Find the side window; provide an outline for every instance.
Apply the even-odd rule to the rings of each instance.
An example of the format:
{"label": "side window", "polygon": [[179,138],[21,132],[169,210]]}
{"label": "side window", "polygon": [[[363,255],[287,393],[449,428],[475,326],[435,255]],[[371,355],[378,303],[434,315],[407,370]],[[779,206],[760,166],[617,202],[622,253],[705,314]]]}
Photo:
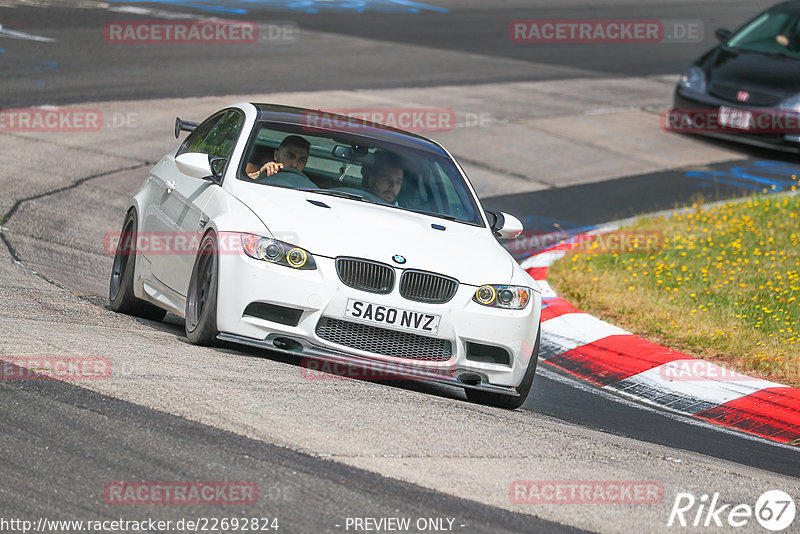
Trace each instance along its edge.
{"label": "side window", "polygon": [[218,114],[202,123],[186,138],[177,154],[179,155],[184,153],[201,152],[200,148],[211,130],[220,120],[223,116],[223,114]]}
{"label": "side window", "polygon": [[231,110],[223,114],[213,117],[199,126],[186,140],[179,153],[192,152],[204,153],[217,157],[228,158],[233,150],[244,121],[244,116],[238,111]]}
{"label": "side window", "polygon": [[234,148],[244,121],[244,116],[240,113],[236,111],[228,111],[222,119],[215,125],[206,138],[201,148],[200,152],[209,154],[216,157],[228,158],[232,153]]}

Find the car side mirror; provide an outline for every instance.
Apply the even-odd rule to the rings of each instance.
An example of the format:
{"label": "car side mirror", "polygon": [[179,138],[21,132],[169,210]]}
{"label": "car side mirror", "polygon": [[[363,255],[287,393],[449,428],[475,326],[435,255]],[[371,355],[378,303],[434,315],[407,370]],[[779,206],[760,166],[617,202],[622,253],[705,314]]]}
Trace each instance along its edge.
{"label": "car side mirror", "polygon": [[203,179],[208,179],[215,183],[220,183],[223,171],[227,160],[225,158],[215,157],[206,154],[198,153],[183,153],[175,158],[176,165],[181,172],[191,177]]}
{"label": "car side mirror", "polygon": [[721,42],[723,42],[727,40],[732,34],[731,30],[726,29],[722,28],[719,28],[715,30],[715,37]]}
{"label": "car side mirror", "polygon": [[212,173],[212,181],[217,184],[221,183],[225,167],[227,163],[227,159],[222,157],[215,157],[209,156],[209,163]]}
{"label": "car side mirror", "polygon": [[523,226],[520,220],[512,215],[502,212],[486,210],[486,213],[489,218],[491,231],[497,237],[504,239],[513,239],[519,236],[523,230]]}

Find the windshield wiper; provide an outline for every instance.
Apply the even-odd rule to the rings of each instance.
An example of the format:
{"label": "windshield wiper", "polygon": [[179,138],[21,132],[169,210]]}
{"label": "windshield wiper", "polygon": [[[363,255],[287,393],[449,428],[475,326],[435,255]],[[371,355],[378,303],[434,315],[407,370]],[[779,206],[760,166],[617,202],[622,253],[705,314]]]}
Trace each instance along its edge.
{"label": "windshield wiper", "polygon": [[294,188],[300,191],[317,193],[322,194],[355,200],[361,201],[365,201],[370,202],[367,200],[365,200],[363,196],[357,194],[335,190],[329,189],[319,189],[304,187]]}
{"label": "windshield wiper", "polygon": [[766,56],[771,57],[776,57],[793,59],[793,57],[789,55],[784,52],[776,51],[770,51],[757,49],[753,49],[737,47],[728,47],[738,51],[743,51],[755,53]]}
{"label": "windshield wiper", "polygon": [[786,53],[782,52],[775,52],[760,50],[759,50],[755,52],[760,53],[767,56],[774,57],[789,58],[789,57]]}
{"label": "windshield wiper", "polygon": [[457,221],[456,217],[449,215],[431,211],[412,209],[407,210],[410,211],[435,217],[441,218],[452,221]]}

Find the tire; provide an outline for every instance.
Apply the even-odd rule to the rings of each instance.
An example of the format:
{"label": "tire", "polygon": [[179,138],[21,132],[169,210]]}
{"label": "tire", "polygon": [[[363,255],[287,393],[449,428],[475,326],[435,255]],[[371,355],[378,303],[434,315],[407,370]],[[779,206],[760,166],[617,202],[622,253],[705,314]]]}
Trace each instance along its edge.
{"label": "tire", "polygon": [[541,329],[541,324],[537,333],[536,342],[532,352],[530,361],[527,369],[522,381],[516,389],[519,394],[517,397],[501,394],[472,389],[465,389],[466,395],[469,401],[480,404],[507,409],[516,409],[523,405],[529,394],[532,386],[538,362],[538,356],[540,343]]}
{"label": "tire", "polygon": [[161,308],[136,297],[134,293],[133,286],[136,252],[136,245],[138,229],[136,213],[133,209],[126,214],[123,225],[123,229],[118,242],[113,262],[109,286],[109,297],[111,309],[118,312],[136,316],[146,319],[157,321],[163,320],[167,312]]}
{"label": "tire", "polygon": [[192,272],[186,301],[185,318],[185,329],[187,337],[192,344],[208,346],[216,345],[216,338],[218,334],[216,318],[217,308],[218,274],[219,265],[217,250],[217,240],[214,233],[210,232],[204,236],[201,242]]}

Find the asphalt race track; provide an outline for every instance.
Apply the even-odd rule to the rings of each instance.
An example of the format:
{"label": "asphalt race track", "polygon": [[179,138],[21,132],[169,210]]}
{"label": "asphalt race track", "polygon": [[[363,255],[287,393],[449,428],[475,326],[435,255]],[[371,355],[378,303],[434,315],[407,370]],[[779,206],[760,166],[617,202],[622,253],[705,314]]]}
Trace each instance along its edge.
{"label": "asphalt race track", "polygon": [[[141,528],[144,532],[196,532],[185,520],[237,518],[278,520],[279,532],[673,532],[765,532],[754,517],[743,527],[667,525],[679,494],[718,496],[719,505],[754,504],[766,490],[782,490],[800,502],[800,455],[796,448],[708,425],[626,400],[540,364],[532,395],[522,409],[510,412],[469,404],[461,390],[426,383],[307,379],[297,360],[278,354],[230,345],[212,349],[189,345],[181,320],[171,315],[161,324],[116,314],[108,308],[107,289],[112,257],[104,245],[109,233],[119,231],[127,199],[138,190],[149,168],[174,145],[173,117],[197,121],[230,102],[246,100],[332,108],[448,108],[457,120],[454,128],[424,133],[442,142],[462,163],[487,208],[515,213],[530,231],[576,231],[621,218],[687,205],[699,198],[718,200],[749,195],[800,171],[798,156],[665,133],[659,129],[659,113],[668,107],[677,75],[714,42],[713,29],[734,26],[763,9],[763,2],[726,0],[701,3],[665,0],[465,1],[335,0],[168,0],[149,2],[74,0],[0,0],[0,108],[54,105],[98,110],[104,122],[98,131],[0,131],[0,356],[59,355],[107,358],[113,370],[106,380],[76,381],[0,380],[0,532],[23,532],[22,519],[45,532],[79,532],[81,528],[47,523],[54,520],[163,520],[173,525]],[[510,20],[547,19],[651,19],[698,22],[704,31],[698,41],[637,44],[524,44],[509,39]],[[253,21],[268,38],[270,28],[294,28],[298,33],[282,42],[262,38],[255,44],[123,44],[107,42],[103,29],[109,21],[184,20],[206,17]],[[109,498],[108,488],[119,482],[234,482],[257,487],[259,496],[252,504],[122,505]],[[512,491],[515,481],[647,482],[661,488],[660,498],[649,503],[525,503]],[[411,527],[365,521],[409,517]],[[136,531],[107,526],[96,531]],[[798,532],[799,518],[786,532]]]}

